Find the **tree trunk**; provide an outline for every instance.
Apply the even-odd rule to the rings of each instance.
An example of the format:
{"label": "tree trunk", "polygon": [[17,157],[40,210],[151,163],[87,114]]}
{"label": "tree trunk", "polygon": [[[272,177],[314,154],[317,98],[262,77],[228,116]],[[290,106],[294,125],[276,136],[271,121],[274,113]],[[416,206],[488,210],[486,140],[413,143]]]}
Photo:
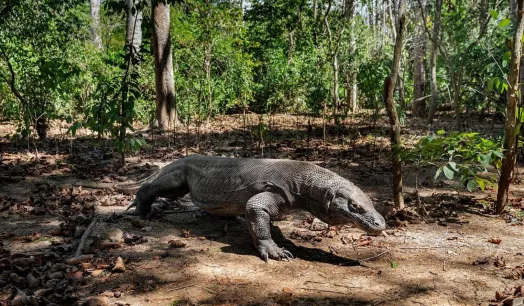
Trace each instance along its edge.
{"label": "tree trunk", "polygon": [[385,79],[384,84],[384,99],[391,129],[391,141],[393,172],[393,193],[395,205],[400,209],[404,209],[404,203],[402,185],[402,173],[401,160],[398,151],[401,145],[400,122],[394,104],[393,97],[396,81],[398,77],[404,32],[406,16],[405,0],[399,0],[398,20],[393,59],[391,72],[390,76]]}
{"label": "tree trunk", "polygon": [[401,77],[400,73],[399,71],[397,79],[398,85],[397,84],[398,90],[399,100],[399,104],[403,110],[406,109],[405,95],[404,80],[402,76]]}
{"label": "tree trunk", "polygon": [[436,111],[438,100],[437,68],[437,45],[439,41],[439,35],[441,15],[442,4],[442,0],[435,0],[435,16],[433,24],[433,30],[431,50],[430,65],[430,79],[431,101],[428,115],[427,120],[427,124],[431,125]]}
{"label": "tree trunk", "polygon": [[160,129],[168,129],[172,127],[177,123],[175,94],[174,85],[173,67],[170,36],[170,10],[169,5],[159,1],[153,0],[152,5],[153,29],[152,38],[155,66],[156,107],[156,121]]}
{"label": "tree trunk", "polygon": [[516,112],[519,88],[518,84],[522,45],[521,40],[524,30],[524,14],[521,12],[524,7],[524,0],[518,0],[518,25],[514,33],[511,59],[508,76],[509,85],[507,95],[506,117],[505,128],[504,157],[502,163],[501,174],[498,186],[498,190],[496,206],[496,211],[499,215],[503,212],[507,201],[507,195],[510,183],[510,178],[514,167],[517,144],[516,117]]}
{"label": "tree trunk", "polygon": [[100,32],[100,0],[90,0],[90,12],[92,20],[91,21],[91,26],[90,30],[92,39],[94,44],[98,49],[102,49],[102,42]]}
{"label": "tree trunk", "polygon": [[452,84],[454,92],[453,100],[453,104],[455,115],[455,128],[458,130],[462,129],[461,128],[462,122],[462,108],[460,99],[461,97],[462,74],[460,71],[456,71],[453,63],[450,65],[454,66],[449,70],[451,70],[452,80]]}
{"label": "tree trunk", "polygon": [[141,8],[137,7],[139,0],[126,0],[126,13],[127,17],[126,24],[126,45],[131,47],[133,50],[132,54],[138,57],[140,54],[140,47],[142,43],[142,33],[141,26],[143,17]]}
{"label": "tree trunk", "polygon": [[333,63],[332,61],[333,67],[333,98],[334,108],[335,122],[337,122],[338,124],[339,106],[339,96],[338,92],[339,88],[339,73],[338,58],[337,53],[333,54]]}
{"label": "tree trunk", "polygon": [[[349,70],[346,74],[346,80],[347,94],[346,99],[347,107],[351,108],[352,113],[356,113],[358,105],[357,104],[357,93],[358,89],[357,84],[357,72],[356,65],[353,61],[350,65]],[[355,7],[355,0],[345,0],[345,13],[349,24],[351,24]],[[356,43],[353,31],[350,33],[350,57],[355,53],[356,49]]]}
{"label": "tree trunk", "polygon": [[211,73],[211,67],[212,47],[211,42],[209,42],[209,43],[205,48],[205,52],[204,67],[206,75],[206,83],[207,87],[206,91],[207,101],[207,124],[209,127],[211,117],[212,115],[212,96]]}
{"label": "tree trunk", "polygon": [[426,51],[427,37],[424,28],[423,22],[427,22],[422,17],[426,15],[427,7],[427,0],[420,0],[423,12],[420,13],[417,19],[417,35],[414,42],[414,70],[413,74],[414,86],[412,111],[414,115],[420,118],[424,118],[426,110],[426,101],[422,98],[425,96],[426,78],[426,68],[425,64],[426,60]]}

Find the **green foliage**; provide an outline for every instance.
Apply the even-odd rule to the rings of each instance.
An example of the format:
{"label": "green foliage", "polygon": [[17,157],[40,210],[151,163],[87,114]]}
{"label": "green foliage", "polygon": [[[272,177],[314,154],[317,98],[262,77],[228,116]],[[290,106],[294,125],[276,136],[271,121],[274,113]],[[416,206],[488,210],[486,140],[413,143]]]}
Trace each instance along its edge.
{"label": "green foliage", "polygon": [[491,168],[498,170],[501,166],[503,156],[501,140],[494,140],[482,137],[478,133],[468,132],[453,132],[446,136],[444,130],[439,130],[436,135],[430,135],[422,138],[417,142],[413,148],[401,150],[401,157],[404,162],[420,167],[426,165],[431,165],[439,167],[435,175],[435,180],[443,174],[448,179],[453,179],[457,176],[461,183],[470,191],[476,188],[484,189],[488,186],[494,186],[496,177],[487,171]]}

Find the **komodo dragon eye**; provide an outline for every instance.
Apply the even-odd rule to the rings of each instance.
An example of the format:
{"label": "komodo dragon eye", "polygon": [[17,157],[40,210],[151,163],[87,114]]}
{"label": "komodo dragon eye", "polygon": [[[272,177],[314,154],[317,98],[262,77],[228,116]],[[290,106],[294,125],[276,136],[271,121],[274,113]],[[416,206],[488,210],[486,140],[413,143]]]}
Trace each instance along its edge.
{"label": "komodo dragon eye", "polygon": [[360,213],[364,211],[364,210],[360,205],[353,203],[348,203],[348,209],[352,212]]}

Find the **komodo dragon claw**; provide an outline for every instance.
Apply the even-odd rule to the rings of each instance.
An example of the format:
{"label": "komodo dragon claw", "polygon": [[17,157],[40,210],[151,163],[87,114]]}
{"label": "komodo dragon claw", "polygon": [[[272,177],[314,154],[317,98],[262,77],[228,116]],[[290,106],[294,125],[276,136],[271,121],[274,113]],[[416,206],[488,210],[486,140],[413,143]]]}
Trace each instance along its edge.
{"label": "komodo dragon claw", "polygon": [[292,259],[294,259],[293,255],[292,254],[292,253],[287,250],[283,250],[282,253],[285,258],[289,261]]}
{"label": "komodo dragon claw", "polygon": [[132,204],[127,207],[127,209],[123,212],[126,213],[127,213],[127,212],[130,208],[138,206],[137,205],[135,200]]}

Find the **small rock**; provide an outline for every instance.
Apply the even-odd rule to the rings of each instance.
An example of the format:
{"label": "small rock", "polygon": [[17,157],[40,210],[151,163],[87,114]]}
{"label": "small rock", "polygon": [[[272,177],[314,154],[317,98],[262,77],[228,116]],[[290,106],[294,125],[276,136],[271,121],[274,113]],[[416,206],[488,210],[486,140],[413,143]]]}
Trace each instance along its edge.
{"label": "small rock", "polygon": [[109,300],[105,297],[95,297],[89,299],[85,302],[84,302],[83,306],[109,306]]}
{"label": "small rock", "polygon": [[101,275],[104,271],[105,270],[99,269],[95,270],[94,269],[91,273],[92,276],[97,277]]}
{"label": "small rock", "polygon": [[113,294],[115,298],[119,298],[122,297],[122,293],[119,291],[114,291]]}
{"label": "small rock", "polygon": [[100,294],[100,296],[105,297],[111,298],[114,297],[114,293],[110,291],[104,291],[104,292]]}
{"label": "small rock", "polygon": [[104,240],[108,240],[112,242],[118,242],[122,241],[124,235],[122,230],[118,228],[110,228],[101,233],[101,239]]}
{"label": "small rock", "polygon": [[149,232],[153,229],[152,228],[151,226],[147,226],[140,229],[142,230],[140,231]]}
{"label": "small rock", "polygon": [[511,306],[524,306],[524,297],[519,297],[515,298],[512,302]]}
{"label": "small rock", "polygon": [[309,228],[312,231],[321,231],[326,229],[327,227],[328,229],[328,225],[325,223],[316,218],[315,217]]}

